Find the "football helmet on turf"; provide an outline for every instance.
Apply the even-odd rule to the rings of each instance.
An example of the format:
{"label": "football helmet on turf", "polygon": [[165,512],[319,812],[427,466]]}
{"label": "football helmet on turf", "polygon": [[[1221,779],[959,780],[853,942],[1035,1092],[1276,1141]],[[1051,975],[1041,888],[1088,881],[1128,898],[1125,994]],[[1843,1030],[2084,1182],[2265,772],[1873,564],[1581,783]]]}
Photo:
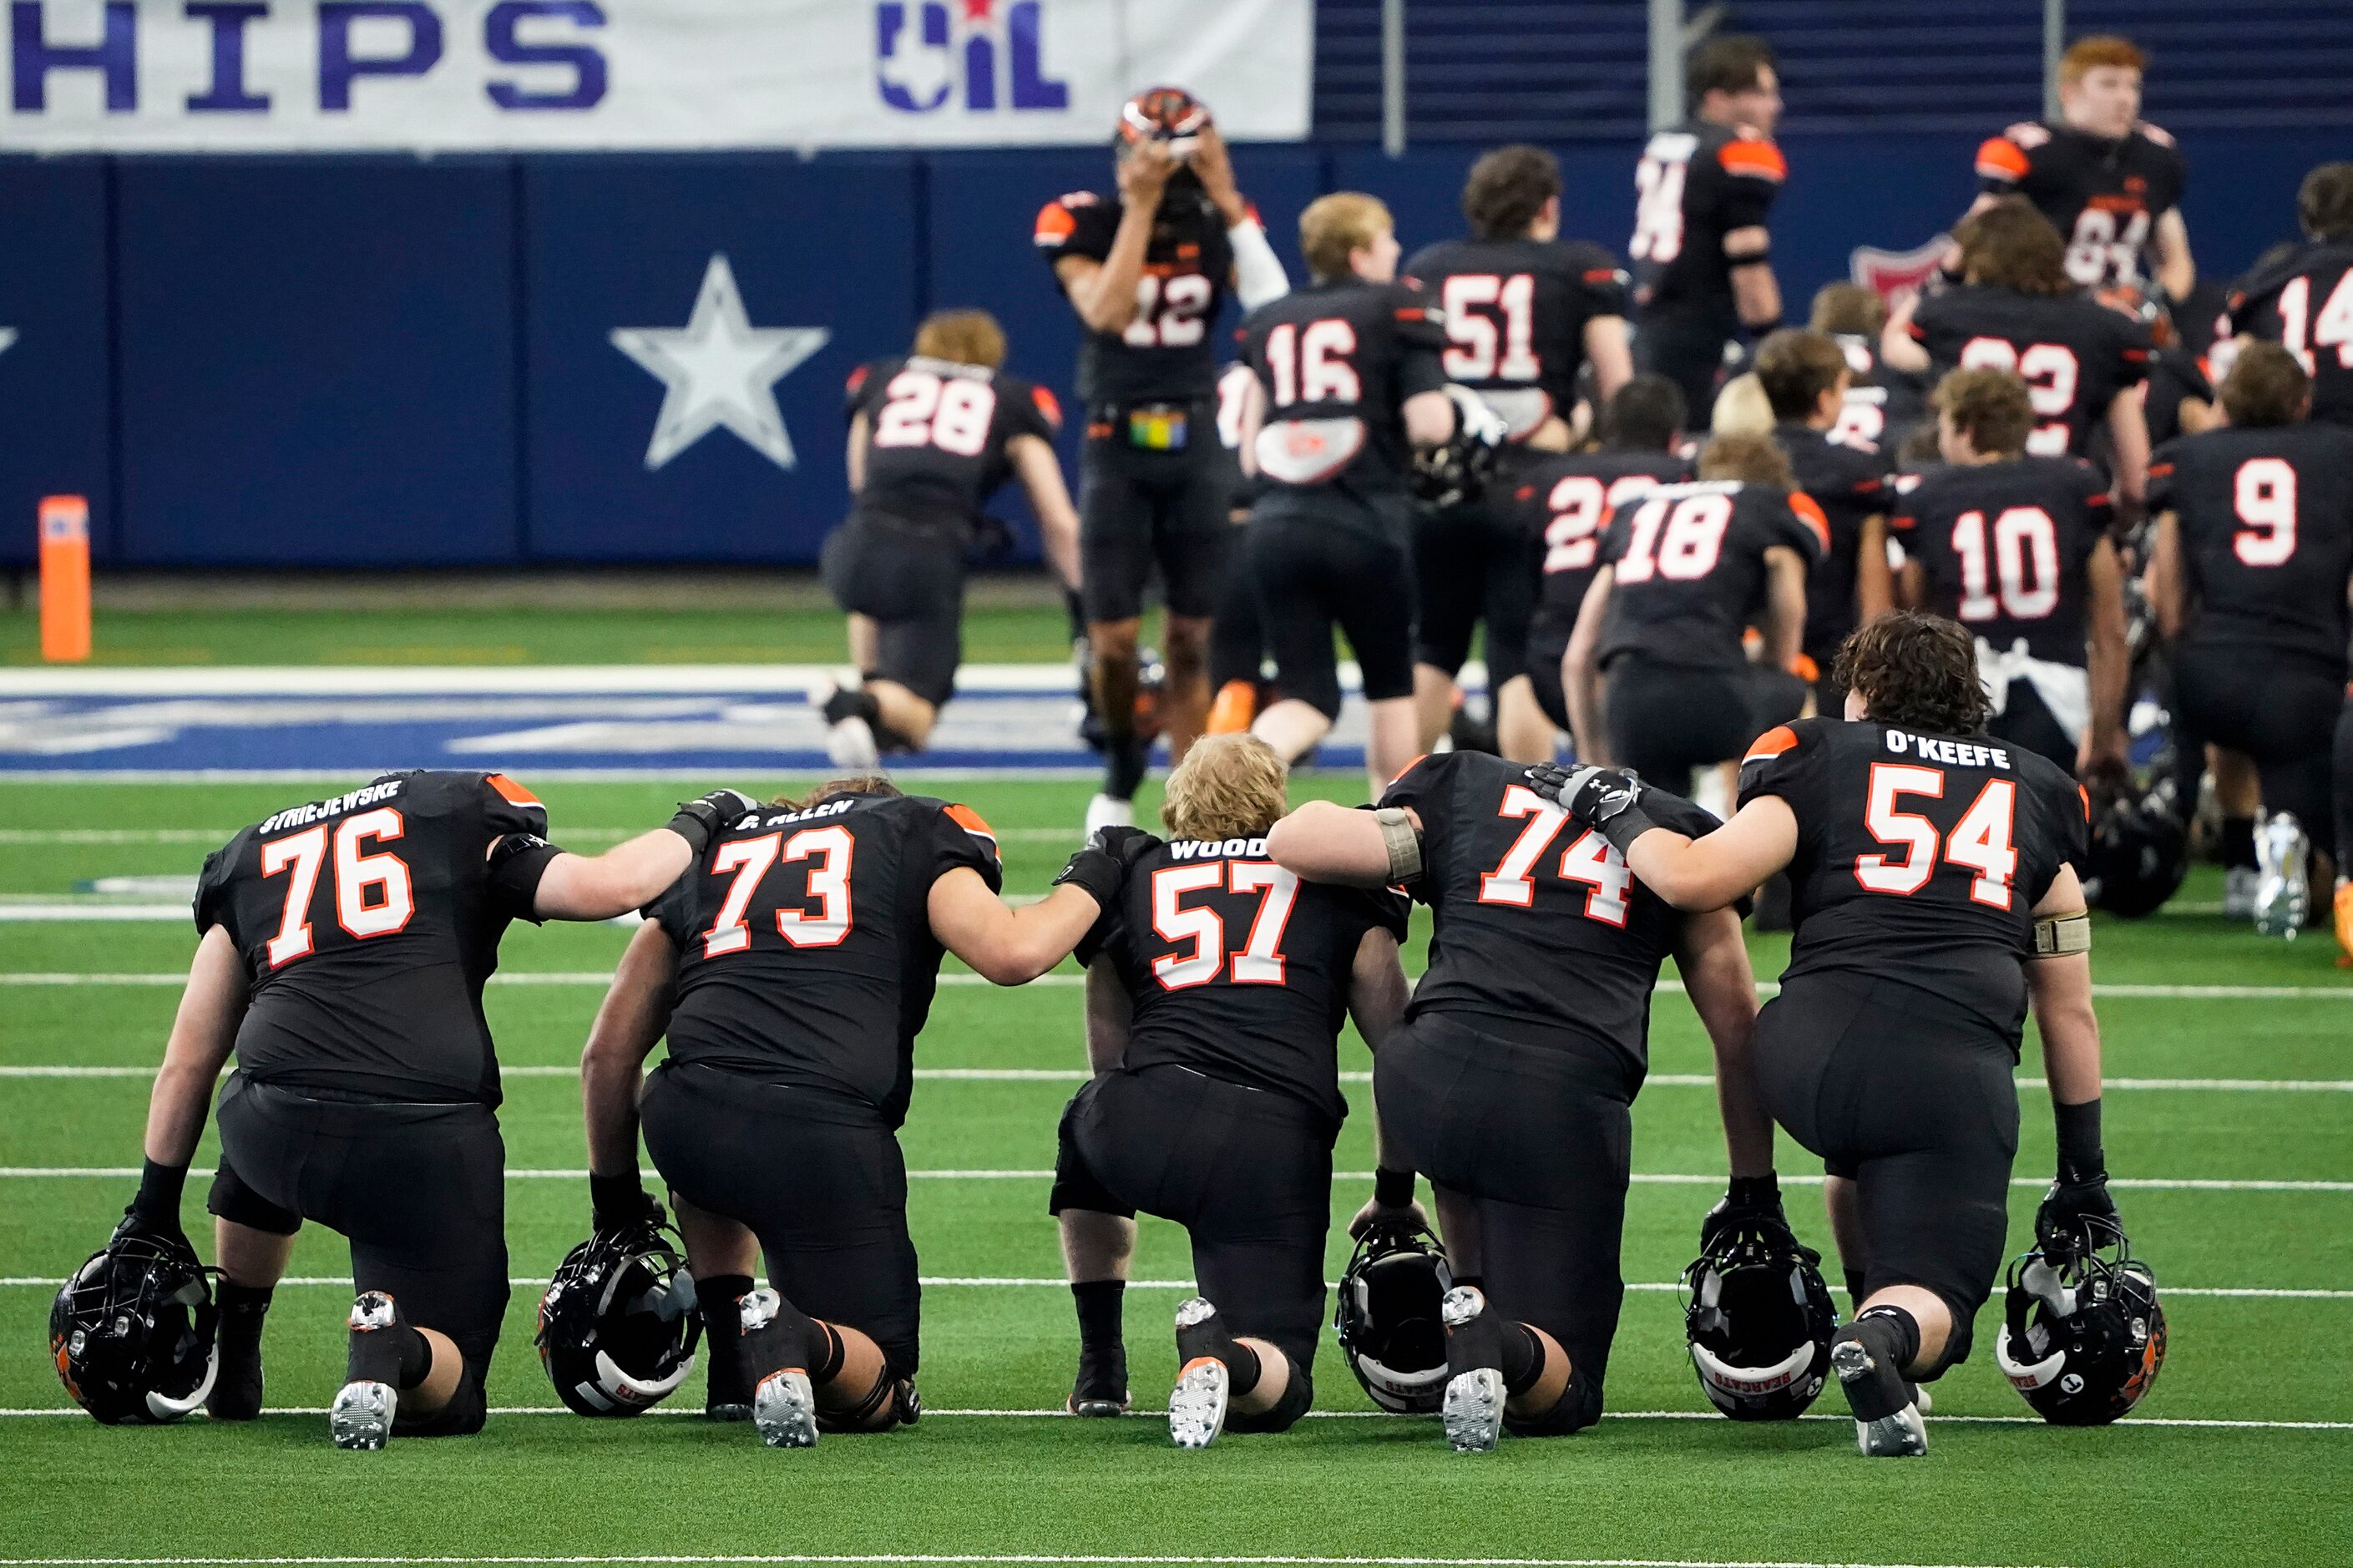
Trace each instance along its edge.
{"label": "football helmet on turf", "polygon": [[643,1413],[674,1391],[691,1371],[701,1331],[693,1284],[670,1233],[656,1222],[647,1221],[599,1231],[567,1253],[542,1299],[535,1344],[561,1401],[576,1413],[593,1416],[629,1416]]}
{"label": "football helmet on turf", "polygon": [[1369,1397],[1383,1409],[1397,1414],[1431,1414],[1439,1410],[1449,1377],[1445,1328],[1440,1312],[1453,1279],[1434,1235],[1412,1219],[1376,1222],[1359,1241],[1338,1286],[1335,1326],[1345,1360]]}
{"label": "football helmet on turf", "polygon": [[2085,880],[2091,902],[2103,910],[2126,918],[2141,918],[2157,910],[2177,891],[2187,875],[2189,860],[2188,831],[2177,805],[2174,782],[2168,775],[2144,788],[2128,777],[2094,784]]}
{"label": "football helmet on turf", "polygon": [[2082,1426],[2110,1424],[2129,1412],[2152,1387],[2165,1359],[2167,1331],[2152,1270],[2132,1256],[2123,1229],[2111,1218],[2086,1219],[2071,1261],[2056,1262],[2039,1246],[2013,1261],[2008,1272],[2006,1310],[1996,1349],[2000,1368],[2032,1408],[2052,1425]]}
{"label": "football helmet on turf", "polygon": [[1823,1389],[1831,1370],[1830,1345],[1840,1319],[1819,1267],[1820,1254],[1794,1242],[1782,1228],[1744,1225],[1724,1228],[1684,1272],[1686,1338],[1702,1389],[1715,1406],[1735,1420],[1790,1420],[1803,1414]]}
{"label": "football helmet on turf", "polygon": [[213,1387],[218,1362],[216,1334],[217,1321],[210,1274],[184,1238],[128,1230],[118,1235],[78,1268],[55,1297],[50,1316],[50,1344],[58,1373],[69,1394],[103,1424],[158,1424],[176,1421],[202,1405]]}

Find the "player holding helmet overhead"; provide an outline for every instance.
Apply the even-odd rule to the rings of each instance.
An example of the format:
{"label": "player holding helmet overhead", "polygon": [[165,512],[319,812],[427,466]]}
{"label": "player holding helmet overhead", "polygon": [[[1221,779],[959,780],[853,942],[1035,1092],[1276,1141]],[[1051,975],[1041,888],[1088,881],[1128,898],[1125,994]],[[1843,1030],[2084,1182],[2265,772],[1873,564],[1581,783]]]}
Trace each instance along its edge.
{"label": "player holding helmet overhead", "polygon": [[2006,370],[1954,371],[1936,389],[1942,464],[1921,475],[1899,499],[1891,525],[1907,557],[1901,582],[1905,604],[1958,619],[1976,638],[1981,676],[1995,705],[1988,732],[2084,776],[2125,770],[2129,654],[2121,560],[2108,531],[2113,509],[2100,473],[2077,458],[2035,456],[2023,449],[2033,419],[2028,387]]}
{"label": "player holding helmet overhead", "polygon": [[[1617,852],[1526,787],[1522,769],[1490,754],[1459,752],[1420,759],[1394,784],[1375,813],[1311,802],[1277,825],[1267,839],[1274,863],[1306,879],[1369,888],[1399,883],[1434,914],[1431,959],[1398,1030],[1376,1056],[1376,1093],[1389,1160],[1375,1196],[1393,1208],[1411,1193],[1414,1171],[1432,1180],[1456,1277],[1445,1304],[1450,1373],[1442,1410],[1449,1442],[1462,1451],[1492,1450],[1504,1428],[1524,1436],[1567,1435],[1597,1422],[1623,1292],[1619,1257],[1632,1141],[1630,1106],[1645,1076],[1651,993],[1671,953],[1713,1043],[1737,1207],[1758,1225],[1785,1231],[1772,1177],[1770,1131],[1756,1091],[1747,1048],[1757,1002],[1738,916],[1729,910],[1683,917],[1632,881]],[[1671,796],[1673,817],[1703,832],[1716,819]]]}
{"label": "player holding helmet overhead", "polygon": [[2007,370],[2027,382],[2038,422],[2024,449],[2036,456],[2092,456],[2097,432],[2104,427],[2112,447],[2107,457],[2118,501],[2137,509],[2144,493],[2149,437],[2140,392],[2153,350],[2149,326],[2078,289],[2066,273],[2060,235],[2020,197],[1998,199],[1962,221],[1955,232],[1966,281],[1962,286],[1898,305],[1882,336],[1883,361],[1900,370],[1941,377],[1957,368]]}
{"label": "player holding helmet overhead", "polygon": [[[1323,1312],[1334,1142],[1348,1110],[1337,1080],[1336,1036],[1348,1016],[1377,1052],[1398,1022],[1409,993],[1398,955],[1408,908],[1393,891],[1306,885],[1266,858],[1266,835],[1285,808],[1285,764],[1261,740],[1223,734],[1200,741],[1169,777],[1163,811],[1168,839],[1136,834],[1122,847],[1120,888],[1077,950],[1088,965],[1087,1045],[1093,1079],[1070,1103],[1060,1121],[1053,1198],[1081,1315],[1083,1351],[1070,1407],[1077,1414],[1113,1415],[1126,1405],[1124,1354],[1117,1331],[1119,1301],[1139,1208],[1187,1228],[1199,1292],[1175,1317],[1180,1373],[1168,1405],[1171,1437],[1180,1447],[1205,1447],[1223,1431],[1284,1431],[1309,1408]],[[1400,1203],[1390,1217],[1419,1217]]]}
{"label": "player holding helmet overhead", "polygon": [[2220,390],[2227,425],[2168,445],[2152,464],[2152,504],[2158,514],[2149,578],[2161,633],[2173,646],[2179,716],[2186,731],[2251,760],[2258,773],[2263,819],[2225,854],[2259,863],[2256,927],[2267,935],[2294,937],[2312,912],[2306,863],[2310,850],[2342,872],[2351,844],[2333,843],[2331,733],[2345,700],[2348,577],[2353,577],[2353,430],[2306,418],[2313,384],[2288,349],[2253,342],[2243,346]]}
{"label": "player holding helmet overhead", "polygon": [[1243,418],[1242,458],[1261,482],[1247,532],[1247,563],[1276,665],[1276,698],[1251,726],[1288,763],[1317,744],[1339,714],[1341,696],[1333,629],[1345,632],[1361,671],[1363,694],[1371,710],[1366,762],[1375,791],[1414,756],[1412,640],[1414,598],[1408,542],[1412,512],[1409,479],[1418,453],[1459,439],[1476,419],[1493,426],[1494,418],[1466,392],[1463,407],[1449,395],[1440,364],[1441,314],[1419,288],[1394,279],[1398,250],[1388,208],[1370,195],[1344,191],[1321,196],[1301,216],[1301,244],[1314,279],[1310,286],[1252,310],[1240,332],[1242,359],[1256,372],[1259,384]]}
{"label": "player holding helmet overhead", "polygon": [[1963,626],[1936,616],[1900,610],[1858,629],[1840,653],[1846,721],[1815,718],[1769,731],[1749,749],[1734,820],[1697,837],[1647,815],[1647,787],[1616,769],[1531,769],[1533,789],[1602,836],[1644,887],[1680,910],[1720,910],[1786,868],[1793,883],[1795,931],[1789,967],[1757,1020],[1756,1060],[1766,1102],[1781,1126],[1827,1163],[1829,1209],[1860,1315],[1833,1339],[1831,1358],[1854,1415],[1861,1450],[1872,1458],[1920,1455],[1927,1447],[1915,1388],[1967,1357],[1974,1321],[2002,1266],[2010,1177],[2019,1136],[2014,1071],[2031,996],[2055,1110],[2059,1173],[2036,1218],[2045,1248],[2068,1248],[2087,1220],[2114,1219],[2100,1142],[2100,1050],[2088,962],[2090,925],[2073,861],[2084,854],[2085,800],[2072,776],[2040,756],[1990,741],[1974,643]]}
{"label": "player holding helmet overhead", "polygon": [[[810,1447],[820,1431],[877,1431],[916,1419],[920,1289],[906,1219],[906,1173],[896,1135],[912,1095],[913,1043],[929,1013],[943,954],[952,952],[995,984],[1023,984],[1064,958],[1110,901],[1119,867],[1103,848],[1082,848],[1041,903],[1013,910],[997,897],[1002,877],[994,834],[969,807],[902,794],[885,779],[856,776],[733,816],[645,911],[585,1047],[582,1070],[592,1190],[601,1231],[649,1209],[637,1173],[638,1131],[675,1199],[712,1355],[710,1413],[751,1416],[770,1447]],[[669,1057],[639,1090],[641,1063],[666,1034]],[[765,1252],[772,1284],[755,1289],[751,1274]]]}
{"label": "player holding helmet overhead", "polygon": [[2017,195],[2031,204],[2063,238],[2067,275],[2082,287],[2139,281],[2145,258],[2169,300],[2185,302],[2197,279],[2179,203],[2187,168],[2170,135],[2138,118],[2145,56],[2129,40],[2110,35],[2079,38],[2066,51],[2060,64],[2060,121],[2021,122],[1980,144],[1975,162],[1982,190],[1971,216],[2004,195]]}
{"label": "player holding helmet overhead", "polygon": [[928,316],[917,331],[913,354],[860,365],[849,380],[847,468],[856,504],[849,519],[825,542],[821,574],[837,604],[849,616],[851,653],[863,679],[854,690],[821,684],[810,696],[828,725],[828,751],[836,766],[872,768],[882,752],[922,750],[960,665],[965,556],[981,531],[983,504],[1008,478],[1018,478],[1036,512],[1046,555],[1067,585],[1078,578],[1078,527],[1051,443],[1061,424],[1059,404],[1049,391],[1001,372],[1007,350],[1003,331],[986,310],[947,310]]}
{"label": "player holding helmet overhead", "polygon": [[1082,596],[1088,629],[1094,706],[1104,728],[1108,763],[1104,788],[1089,806],[1088,827],[1132,821],[1132,796],[1144,773],[1150,740],[1136,733],[1137,638],[1145,587],[1156,566],[1166,594],[1167,680],[1162,702],[1173,757],[1180,758],[1208,715],[1208,636],[1229,560],[1228,475],[1217,441],[1214,333],[1229,291],[1248,308],[1281,295],[1289,285],[1252,209],[1236,186],[1224,144],[1205,106],[1179,89],[1155,88],[1125,103],[1113,138],[1119,176],[1114,193],[1071,192],[1039,210],[1034,238],[1085,329],[1076,378],[1085,425],[1080,497]]}
{"label": "player holding helmet overhead", "polygon": [[2312,419],[2353,427],[2353,163],[2321,163],[2306,175],[2298,193],[2298,217],[2307,243],[2255,269],[2232,291],[2224,324],[2227,332],[2279,342],[2294,353],[2312,380]]}
{"label": "player holding helmet overhead", "polygon": [[1471,388],[1502,416],[1509,433],[1485,494],[1419,516],[1414,531],[1418,616],[1415,683],[1421,750],[1446,732],[1453,708],[1455,676],[1468,657],[1474,629],[1484,624],[1483,658],[1502,753],[1529,762],[1551,756],[1552,734],[1527,680],[1526,645],[1535,583],[1527,567],[1527,534],[1504,504],[1526,462],[1573,445],[1581,371],[1590,362],[1596,399],[1609,398],[1632,373],[1625,322],[1627,276],[1609,252],[1591,243],[1561,240],[1560,175],[1553,155],[1535,146],[1511,145],[1487,153],[1472,166],[1461,196],[1471,236],[1425,247],[1404,268],[1442,310],[1449,342],[1441,363],[1451,383]]}
{"label": "player holding helmet overhead", "polygon": [[1666,375],[1683,389],[1694,427],[1707,423],[1730,341],[1743,334],[1762,338],[1780,324],[1783,305],[1772,268],[1767,215],[1786,177],[1786,163],[1771,135],[1783,110],[1774,57],[1762,38],[1726,35],[1710,39],[1693,53],[1687,74],[1694,118],[1650,138],[1638,166],[1636,228],[1629,244],[1637,312],[1635,358],[1641,368]]}
{"label": "player holding helmet overhead", "polygon": [[354,792],[277,811],[206,858],[194,907],[201,940],[150,1101],[142,1186],[119,1232],[194,1263],[178,1219],[181,1191],[217,1076],[233,1050],[237,1067],[219,1090],[220,1164],[209,1197],[223,1277],[221,1365],[206,1403],[215,1419],[252,1420],[262,1409],[262,1319],[305,1219],[348,1237],[355,1282],[346,1384],[332,1403],[329,1427],[338,1447],[380,1449],[391,1436],[470,1435],[485,1419],[483,1383],[508,1299],[499,1068],[480,1002],[504,932],[513,919],[601,921],[624,912],[668,882],[747,800],[724,790],[683,805],[670,825],[589,858],[548,844],[546,810],[527,790],[500,773],[419,771],[387,773]]}

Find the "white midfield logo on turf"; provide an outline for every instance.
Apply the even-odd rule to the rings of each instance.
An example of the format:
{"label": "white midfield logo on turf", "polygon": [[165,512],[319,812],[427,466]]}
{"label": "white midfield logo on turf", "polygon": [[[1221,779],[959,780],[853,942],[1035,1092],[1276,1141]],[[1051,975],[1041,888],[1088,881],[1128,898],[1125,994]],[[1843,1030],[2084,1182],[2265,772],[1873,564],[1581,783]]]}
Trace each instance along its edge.
{"label": "white midfield logo on turf", "polygon": [[713,253],[709,263],[685,328],[617,328],[607,335],[611,344],[665,384],[665,394],[645,458],[647,469],[659,469],[714,428],[724,427],[787,471],[797,466],[795,449],[777,406],[774,384],[826,344],[831,333],[822,327],[754,328],[749,322],[732,268],[724,254]]}

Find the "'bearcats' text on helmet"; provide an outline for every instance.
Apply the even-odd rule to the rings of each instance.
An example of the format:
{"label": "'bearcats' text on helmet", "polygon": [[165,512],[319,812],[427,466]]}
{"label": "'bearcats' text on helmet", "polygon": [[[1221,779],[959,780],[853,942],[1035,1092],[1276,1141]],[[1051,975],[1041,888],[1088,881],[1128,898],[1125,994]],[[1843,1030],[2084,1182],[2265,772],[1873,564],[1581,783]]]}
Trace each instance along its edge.
{"label": "'bearcats' text on helmet", "polygon": [[50,1316],[50,1344],[58,1371],[69,1394],[103,1424],[169,1423],[199,1407],[211,1391],[217,1366],[216,1312],[208,1272],[187,1245],[136,1234],[119,1237],[79,1268],[56,1296]]}
{"label": "'bearcats' text on helmet", "polygon": [[2005,1316],[1997,1342],[1998,1365],[2031,1407],[2054,1425],[2086,1426],[2110,1423],[2128,1413],[2151,1388],[2163,1364],[2168,1332],[2152,1270],[2130,1255],[2128,1240],[2112,1219],[2087,1220],[2074,1259],[2055,1263],[2038,1247],[2015,1260],[2009,1270]]}
{"label": "'bearcats' text on helmet", "polygon": [[1685,1270],[1687,1342],[1703,1391],[1716,1407],[1736,1420],[1789,1420],[1802,1415],[1822,1390],[1830,1368],[1829,1345],[1839,1321],[1815,1251],[1749,1230],[1728,1231]]}
{"label": "'bearcats' text on helmet", "polygon": [[625,1416],[641,1414],[675,1390],[691,1370],[702,1323],[694,1307],[693,1284],[664,1229],[646,1222],[600,1232],[572,1249],[556,1271],[541,1302],[536,1342],[542,1361],[563,1403],[580,1415]]}
{"label": "'bearcats' text on helmet", "polygon": [[1357,1245],[1338,1286],[1335,1325],[1345,1359],[1367,1394],[1383,1409],[1394,1413],[1431,1413],[1439,1410],[1449,1376],[1441,1303],[1453,1281],[1442,1254],[1430,1231],[1407,1220],[1374,1225]]}

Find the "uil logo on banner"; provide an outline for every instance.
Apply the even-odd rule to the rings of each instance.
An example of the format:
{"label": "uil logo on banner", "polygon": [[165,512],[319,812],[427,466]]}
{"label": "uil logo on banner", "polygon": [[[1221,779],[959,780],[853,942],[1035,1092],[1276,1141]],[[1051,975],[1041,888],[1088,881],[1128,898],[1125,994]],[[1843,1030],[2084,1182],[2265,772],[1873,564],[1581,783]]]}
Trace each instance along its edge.
{"label": "uil logo on banner", "polygon": [[961,88],[961,107],[970,112],[1063,110],[1070,105],[1068,83],[1045,75],[1041,37],[1043,0],[882,0],[876,7],[876,84],[883,105],[905,113],[929,113],[955,104]]}

